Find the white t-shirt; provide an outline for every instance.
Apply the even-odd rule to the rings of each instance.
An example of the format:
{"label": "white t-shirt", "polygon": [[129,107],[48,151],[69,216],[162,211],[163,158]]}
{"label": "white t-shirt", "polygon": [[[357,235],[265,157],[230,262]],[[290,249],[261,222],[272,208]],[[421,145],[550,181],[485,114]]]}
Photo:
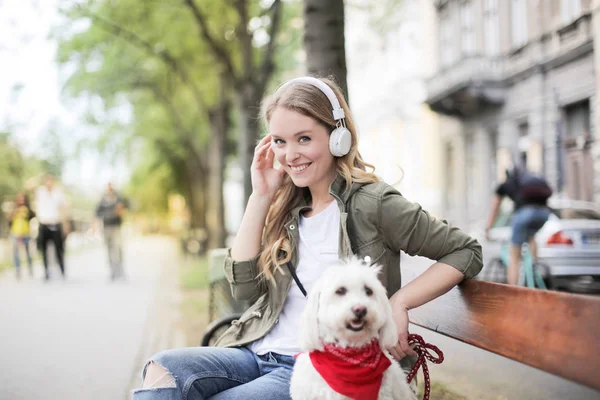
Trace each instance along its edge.
{"label": "white t-shirt", "polygon": [[61,223],[63,210],[66,205],[66,200],[61,189],[57,187],[53,187],[51,191],[45,186],[39,186],[35,193],[37,219],[42,224],[49,225]]}
{"label": "white t-shirt", "polygon": [[[318,214],[311,217],[300,217],[299,227],[298,264],[296,271],[298,278],[308,292],[312,285],[321,275],[326,265],[338,260],[338,255],[340,220],[340,212],[336,201],[334,199],[329,206]],[[289,292],[278,320],[270,332],[262,338],[248,345],[251,350],[260,355],[270,352],[286,355],[293,355],[300,352],[298,344],[302,313],[307,301],[295,282],[293,280]]]}

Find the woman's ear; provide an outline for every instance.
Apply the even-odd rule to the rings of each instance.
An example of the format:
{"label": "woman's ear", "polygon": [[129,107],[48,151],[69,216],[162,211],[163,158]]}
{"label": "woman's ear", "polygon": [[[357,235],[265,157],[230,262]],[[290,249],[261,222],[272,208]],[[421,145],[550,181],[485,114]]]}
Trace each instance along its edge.
{"label": "woman's ear", "polygon": [[390,302],[384,292],[384,297],[381,302],[385,311],[385,320],[383,325],[379,331],[379,344],[382,349],[388,349],[394,346],[398,343],[398,332],[397,327],[394,320],[392,308]]}
{"label": "woman's ear", "polygon": [[323,350],[323,345],[320,336],[318,320],[319,304],[321,293],[321,285],[322,280],[319,279],[310,290],[308,294],[307,303],[302,314],[300,334],[300,346],[303,351]]}

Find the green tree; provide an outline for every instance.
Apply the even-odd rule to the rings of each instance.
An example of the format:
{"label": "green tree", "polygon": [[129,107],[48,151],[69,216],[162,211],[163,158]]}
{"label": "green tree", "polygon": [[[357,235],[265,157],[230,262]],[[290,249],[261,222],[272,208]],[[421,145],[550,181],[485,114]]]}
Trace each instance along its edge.
{"label": "green tree", "polygon": [[[274,45],[247,40],[274,25],[267,15],[279,15],[279,0],[268,8],[261,8],[258,1],[240,1],[233,6],[216,1],[203,3],[202,10],[194,3],[181,0],[159,1],[124,0],[117,3],[106,0],[99,2],[77,4],[64,12],[77,29],[60,28],[60,62],[78,67],[67,84],[72,97],[100,97],[102,110],[91,109],[88,121],[103,131],[96,140],[90,140],[90,144],[111,154],[117,151],[132,153],[134,149],[154,150],[154,157],[169,165],[169,170],[177,181],[173,188],[181,190],[191,207],[194,226],[208,228],[213,246],[222,246],[225,237],[222,187],[229,133],[232,129],[233,115],[241,113],[238,106],[234,113],[232,102],[242,85],[231,77],[216,49],[224,52],[235,72],[241,70],[241,60],[249,54],[256,58],[255,48],[270,54],[271,62],[261,61],[268,78],[272,73],[272,62],[280,62],[284,68],[290,64],[289,58],[282,60],[274,55]],[[244,40],[253,47],[242,52],[236,29],[241,29],[241,21],[247,21]],[[297,46],[299,34],[289,34],[283,47]],[[130,109],[131,117],[126,123],[118,118],[118,110]],[[141,168],[140,172],[149,174],[152,170],[138,156],[136,163]],[[189,35],[196,27],[201,26],[205,24],[207,35]],[[257,76],[243,73],[243,80],[252,79]],[[257,110],[258,99],[252,107]],[[250,18],[249,9],[255,17]]]}
{"label": "green tree", "polygon": [[[12,201],[16,193],[21,190],[24,179],[25,169],[25,158],[17,147],[11,142],[9,133],[0,131],[0,207],[7,201]],[[7,227],[6,216],[3,209],[0,213],[0,237],[7,237]]]}
{"label": "green tree", "polygon": [[[243,172],[244,196],[246,201],[252,192],[250,169],[254,153],[254,149],[259,136],[260,121],[257,114],[269,82],[275,70],[274,54],[276,50],[277,36],[281,25],[283,4],[281,0],[272,0],[268,8],[263,8],[264,1],[236,0],[225,3],[216,3],[205,2],[201,7],[196,0],[183,0],[193,16],[197,26],[198,35],[206,43],[220,67],[224,77],[233,89],[238,109],[239,121],[238,152],[239,162]],[[219,20],[220,13],[231,16],[232,19],[223,24]],[[259,27],[264,34],[262,44],[255,35]]]}

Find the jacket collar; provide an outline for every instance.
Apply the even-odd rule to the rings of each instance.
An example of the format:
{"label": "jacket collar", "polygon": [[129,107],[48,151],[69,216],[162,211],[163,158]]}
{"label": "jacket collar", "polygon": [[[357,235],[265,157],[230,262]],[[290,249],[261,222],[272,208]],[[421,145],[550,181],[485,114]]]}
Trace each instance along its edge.
{"label": "jacket collar", "polygon": [[[338,174],[336,178],[330,186],[329,193],[337,200],[341,210],[341,212],[345,212],[345,206],[350,197],[365,184],[353,182],[348,188],[346,180],[342,176]],[[310,209],[309,203],[310,199],[310,196],[307,188],[299,205],[292,209],[291,215],[293,219],[298,220],[300,213]]]}

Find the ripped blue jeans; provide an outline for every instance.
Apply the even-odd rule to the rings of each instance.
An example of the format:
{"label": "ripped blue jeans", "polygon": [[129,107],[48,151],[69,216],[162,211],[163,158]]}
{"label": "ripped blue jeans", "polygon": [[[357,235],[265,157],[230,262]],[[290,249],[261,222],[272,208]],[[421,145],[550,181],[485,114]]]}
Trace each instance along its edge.
{"label": "ripped blue jeans", "polygon": [[[239,399],[276,400],[290,399],[289,390],[291,375],[295,358],[270,352],[260,356],[245,347],[234,348],[194,347],[169,350],[158,353],[150,359],[161,366],[173,376],[175,381],[174,387],[165,387],[137,389],[133,393],[133,400],[207,400],[235,400]],[[142,374],[144,378],[149,364],[146,364]]]}

